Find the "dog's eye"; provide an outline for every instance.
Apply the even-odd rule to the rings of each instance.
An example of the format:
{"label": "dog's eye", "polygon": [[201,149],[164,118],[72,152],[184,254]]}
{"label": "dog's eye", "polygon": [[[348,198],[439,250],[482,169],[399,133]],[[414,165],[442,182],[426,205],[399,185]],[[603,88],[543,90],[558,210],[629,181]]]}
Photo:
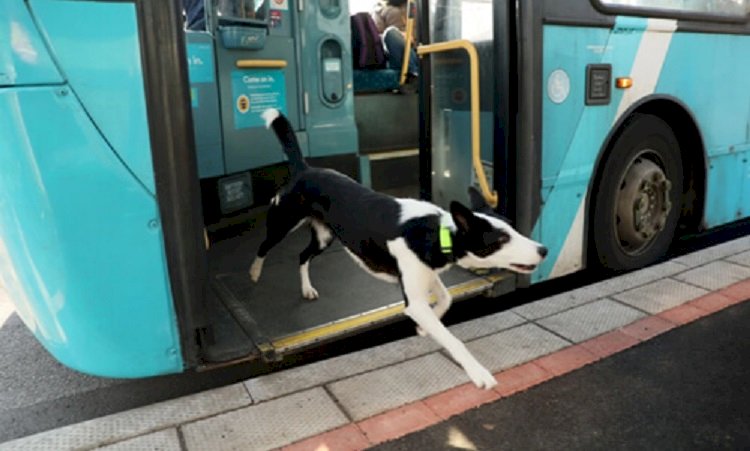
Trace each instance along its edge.
{"label": "dog's eye", "polygon": [[501,232],[500,235],[497,240],[499,243],[499,244],[503,245],[509,242],[510,240],[510,235],[504,232]]}

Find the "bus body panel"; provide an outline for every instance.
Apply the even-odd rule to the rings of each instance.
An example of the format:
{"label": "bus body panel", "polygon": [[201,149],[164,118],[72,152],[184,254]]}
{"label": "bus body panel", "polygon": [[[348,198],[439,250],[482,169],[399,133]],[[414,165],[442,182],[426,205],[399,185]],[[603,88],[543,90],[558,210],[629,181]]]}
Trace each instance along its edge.
{"label": "bus body panel", "polygon": [[[750,121],[750,86],[743,81],[750,68],[750,61],[731,57],[732,49],[740,48],[748,36],[680,32],[674,20],[618,17],[613,29],[556,25],[544,26],[543,115],[542,211],[533,235],[550,249],[550,256],[532,279],[539,281],[564,275],[582,268],[585,256],[586,210],[593,193],[588,192],[596,164],[605,148],[612,129],[632,108],[654,96],[675,98],[695,117],[707,151],[708,169],[706,186],[704,226],[712,227],[746,217],[750,198],[750,174],[748,132]],[[605,105],[585,105],[586,65],[599,63],[612,64],[612,79],[624,76],[633,77],[634,87],[626,91],[613,88],[610,102]],[[570,94],[559,103],[560,77],[552,74],[563,69],[570,81]],[[726,74],[724,83],[716,83],[716,73]]]}
{"label": "bus body panel", "polygon": [[669,94],[681,100],[695,117],[703,137],[709,166],[707,172],[704,223],[706,227],[713,227],[743,218],[750,214],[750,105],[750,86],[747,82],[747,75],[750,71],[750,60],[736,53],[737,49],[750,47],[750,36],[688,33],[677,32],[672,39],[669,51],[660,76],[657,92]]}
{"label": "bus body panel", "polygon": [[0,17],[8,18],[7,26],[0,26],[0,82],[0,86],[45,84],[50,83],[61,83],[63,80],[47,50],[42,39],[34,25],[33,20],[23,0],[4,0],[0,5]]}
{"label": "bus body panel", "polygon": [[[113,377],[142,377],[183,371],[184,366],[167,269],[157,201],[151,191],[125,165],[111,145],[127,139],[129,149],[150,161],[150,149],[132,5],[111,3],[35,2],[36,11],[44,16],[59,5],[72,6],[90,21],[94,10],[105,24],[127,24],[128,33],[114,33],[119,41],[106,43],[126,52],[129,66],[116,55],[108,55],[108,78],[114,89],[105,89],[90,75],[76,73],[86,67],[86,58],[95,55],[83,53],[74,61],[60,63],[75,85],[61,84],[59,79],[48,77],[53,86],[0,87],[0,193],[0,278],[21,319],[57,360],[84,373]],[[76,42],[102,59],[108,52]],[[113,138],[101,135],[106,128],[123,127]],[[103,98],[111,95],[109,108],[117,113],[118,125],[113,114],[105,111]],[[75,44],[62,42],[63,54]],[[107,28],[97,28],[103,37],[109,35]],[[81,12],[84,5],[95,9]]]}
{"label": "bus body panel", "polygon": [[60,68],[71,88],[96,126],[106,138],[112,148],[138,179],[151,193],[155,193],[154,178],[149,139],[137,22],[134,3],[117,3],[43,0],[31,0],[31,8]]}
{"label": "bus body panel", "polygon": [[[296,38],[300,44],[300,72],[303,94],[303,103],[307,109],[304,119],[309,142],[309,157],[320,157],[355,153],[358,149],[358,138],[354,112],[353,68],[347,62],[352,60],[349,10],[347,2],[342,2],[338,10],[331,11],[335,5],[322,5],[317,2],[307,2],[299,13],[299,34]],[[328,99],[331,90],[340,92],[334,102]]]}
{"label": "bus body panel", "polygon": [[[621,91],[613,90],[609,105],[585,106],[586,65],[591,64],[612,64],[613,76],[631,73],[639,46],[643,38],[647,24],[645,19],[619,18],[613,29],[573,27],[552,25],[544,27],[543,92],[543,157],[542,161],[543,205],[541,214],[534,230],[534,238],[545,243],[551,253],[531,279],[535,282],[564,275],[582,268],[584,252],[584,221],[588,187],[601,146],[626,105],[631,103],[633,99],[624,99]],[[553,91],[563,89],[564,77],[559,71],[564,71],[569,79],[570,93],[561,101],[562,94]]]}

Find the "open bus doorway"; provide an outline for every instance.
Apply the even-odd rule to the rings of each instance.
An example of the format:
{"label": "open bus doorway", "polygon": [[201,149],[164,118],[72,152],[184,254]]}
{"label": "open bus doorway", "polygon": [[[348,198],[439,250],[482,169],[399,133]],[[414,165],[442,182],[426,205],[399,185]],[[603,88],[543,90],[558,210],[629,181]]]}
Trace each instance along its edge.
{"label": "open bus doorway", "polygon": [[[211,243],[207,251],[210,288],[207,292],[207,311],[210,317],[203,351],[208,362],[261,357],[272,360],[285,353],[401,318],[403,299],[400,287],[375,279],[360,269],[337,242],[315,259],[310,268],[311,279],[321,298],[311,301],[301,298],[299,255],[310,239],[306,226],[291,234],[267,256],[262,279],[254,283],[247,272],[265,233],[265,214],[270,200],[289,175],[276,137],[252,116],[269,107],[278,108],[289,117],[310,165],[337,169],[373,189],[400,197],[419,197],[421,193],[433,191],[444,206],[451,200],[467,201],[466,188],[473,183],[471,124],[467,60],[452,52],[437,56],[431,64],[436,78],[426,94],[434,99],[432,113],[436,125],[430,138],[437,146],[420,150],[420,94],[399,91],[399,72],[386,68],[354,69],[349,18],[355,13],[372,10],[373,3],[333,1],[314,5],[306,2],[301,11],[289,3],[284,7],[272,2],[266,18],[231,17],[225,13],[209,15],[207,32],[187,32],[192,95],[199,91],[193,105],[197,151],[206,226]],[[512,289],[515,278],[504,273],[475,274],[456,267],[441,276],[455,299],[464,299],[494,289],[504,291]],[[471,25],[455,11],[473,11],[474,18],[488,12],[472,2],[442,5],[443,14],[432,14],[442,26],[432,37],[466,37],[461,28]],[[484,103],[485,153],[491,169],[492,94],[487,94]],[[194,58],[198,50],[215,52],[201,59],[215,61],[213,82]],[[211,108],[220,122],[214,126],[212,145],[206,138],[206,128],[213,119],[203,108]],[[425,178],[423,161],[431,159],[437,168]],[[200,166],[215,156],[212,171]],[[491,73],[481,74],[491,91]],[[215,92],[217,100],[213,106],[207,92]]]}

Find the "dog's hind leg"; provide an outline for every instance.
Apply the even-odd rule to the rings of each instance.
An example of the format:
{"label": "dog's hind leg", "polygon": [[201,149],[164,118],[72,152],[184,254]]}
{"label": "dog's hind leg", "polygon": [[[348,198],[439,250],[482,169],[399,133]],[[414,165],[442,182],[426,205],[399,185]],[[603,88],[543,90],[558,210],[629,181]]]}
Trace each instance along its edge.
{"label": "dog's hind leg", "polygon": [[263,267],[264,261],[269,251],[291,232],[303,224],[308,219],[303,216],[286,216],[278,211],[279,207],[272,206],[268,213],[266,224],[266,238],[261,244],[254,260],[249,270],[250,277],[255,282],[259,281]]}
{"label": "dog's hind leg", "polygon": [[328,227],[320,221],[313,219],[311,222],[311,240],[307,247],[300,253],[300,272],[303,298],[313,300],[319,297],[318,291],[311,284],[309,273],[309,265],[311,260],[316,256],[323,252],[332,242],[333,236]]}

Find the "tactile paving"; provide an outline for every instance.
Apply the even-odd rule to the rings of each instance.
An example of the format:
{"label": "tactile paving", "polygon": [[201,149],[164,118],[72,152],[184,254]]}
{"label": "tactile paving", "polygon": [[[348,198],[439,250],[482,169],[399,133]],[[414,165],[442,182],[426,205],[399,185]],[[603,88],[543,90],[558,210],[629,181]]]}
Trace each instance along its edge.
{"label": "tactile paving", "polygon": [[750,278],[750,268],[743,266],[723,261],[717,261],[708,264],[677,275],[673,278],[710,290],[718,290],[745,279]]}
{"label": "tactile paving", "polygon": [[329,384],[328,388],[353,419],[357,421],[396,407],[409,403],[468,381],[468,377],[461,368],[439,353],[434,353],[428,355]]}
{"label": "tactile paving", "polygon": [[481,363],[492,372],[498,371],[526,362],[568,346],[570,343],[534,324],[526,324],[518,327],[467,343],[467,348],[477,359]]}
{"label": "tactile paving", "polygon": [[229,386],[102,417],[0,444],[0,450],[61,450],[93,448],[100,445],[112,443],[173,426],[235,408],[250,404],[251,400],[247,392],[240,383]]}
{"label": "tactile paving", "polygon": [[608,299],[604,299],[578,307],[538,321],[543,326],[566,338],[575,342],[580,342],[599,335],[642,318],[645,314],[637,310]]}
{"label": "tactile paving", "polygon": [[177,432],[175,428],[160,431],[99,448],[96,451],[182,451]]}
{"label": "tactile paving", "polygon": [[188,451],[209,450],[213,451],[230,450],[265,450],[280,447],[310,436],[330,430],[348,423],[348,419],[321,387],[233,411],[183,426],[182,431]]}
{"label": "tactile paving", "polygon": [[613,296],[614,300],[615,299],[650,313],[655,314],[683,304],[688,301],[699,297],[709,292],[708,291],[673,279],[665,279]]}

